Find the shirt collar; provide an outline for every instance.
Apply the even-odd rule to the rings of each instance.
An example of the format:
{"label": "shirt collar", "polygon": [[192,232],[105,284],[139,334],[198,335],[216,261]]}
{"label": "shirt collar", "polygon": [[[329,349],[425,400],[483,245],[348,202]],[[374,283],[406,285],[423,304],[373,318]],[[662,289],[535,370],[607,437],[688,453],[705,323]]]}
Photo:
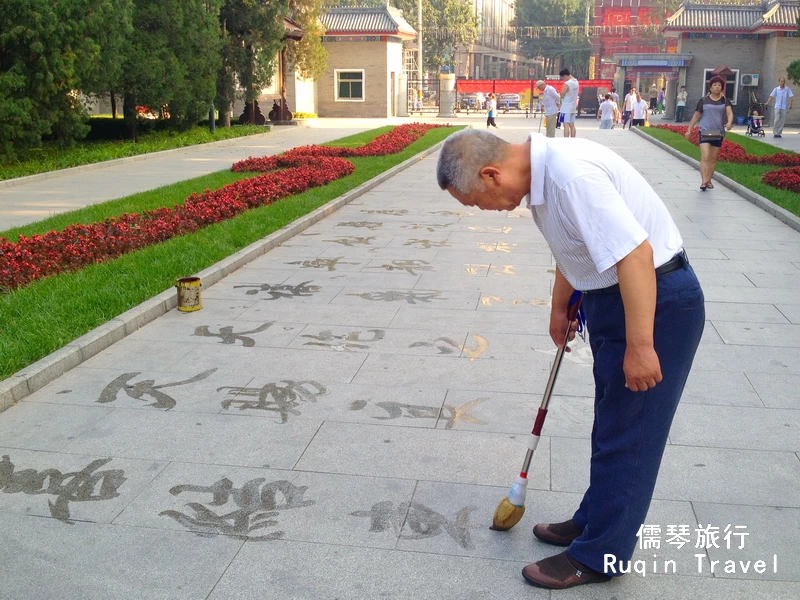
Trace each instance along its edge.
{"label": "shirt collar", "polygon": [[537,134],[529,134],[531,148],[530,153],[531,182],[530,191],[527,201],[527,207],[544,204],[544,193],[545,165],[547,150],[547,138]]}

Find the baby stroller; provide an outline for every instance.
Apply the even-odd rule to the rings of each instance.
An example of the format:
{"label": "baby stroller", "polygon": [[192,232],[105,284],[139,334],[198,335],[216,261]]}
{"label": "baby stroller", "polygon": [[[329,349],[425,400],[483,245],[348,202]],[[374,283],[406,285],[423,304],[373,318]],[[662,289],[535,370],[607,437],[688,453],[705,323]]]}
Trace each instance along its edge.
{"label": "baby stroller", "polygon": [[766,111],[766,107],[763,103],[753,102],[749,105],[748,114],[746,135],[764,137],[765,133],[763,126]]}

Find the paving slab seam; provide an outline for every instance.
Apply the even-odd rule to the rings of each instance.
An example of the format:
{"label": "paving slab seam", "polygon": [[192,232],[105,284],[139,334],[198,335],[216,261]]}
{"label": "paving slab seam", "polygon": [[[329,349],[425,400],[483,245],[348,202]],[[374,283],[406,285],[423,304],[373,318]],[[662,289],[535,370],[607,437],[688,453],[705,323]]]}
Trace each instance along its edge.
{"label": "paving slab seam", "polygon": [[[168,289],[89,332],[0,382],[0,413],[62,375],[160,316],[177,307],[177,295],[174,289]],[[196,274],[202,281],[203,287],[208,287],[269,251],[285,242],[392,177],[409,168],[440,149],[444,140],[384,172],[282,228]]]}
{"label": "paving slab seam", "polygon": [[223,146],[232,144],[244,138],[260,136],[271,132],[268,131],[250,136],[242,136],[229,139],[190,145],[166,150],[151,152],[93,163],[25,176],[0,181],[0,189],[11,188],[81,172],[92,171],[127,163],[140,161],[150,158],[192,149]]}
{"label": "paving slab seam", "polygon": [[[714,173],[713,178],[725,186],[793,229],[800,232],[800,218],[766,198],[720,173]],[[641,137],[645,138],[651,143],[657,146],[686,163],[698,169],[700,162],[686,155],[663,142],[637,129],[633,131]]]}

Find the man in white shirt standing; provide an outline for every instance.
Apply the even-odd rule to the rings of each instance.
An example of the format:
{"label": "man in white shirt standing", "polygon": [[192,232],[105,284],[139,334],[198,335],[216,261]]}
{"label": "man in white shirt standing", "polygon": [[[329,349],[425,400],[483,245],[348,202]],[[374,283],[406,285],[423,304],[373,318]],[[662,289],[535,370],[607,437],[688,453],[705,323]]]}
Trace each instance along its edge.
{"label": "man in white shirt standing", "polygon": [[791,89],[787,87],[785,78],[781,77],[779,80],[779,86],[774,89],[767,100],[766,105],[768,107],[770,102],[774,97],[775,101],[775,108],[773,132],[773,137],[777,138],[781,138],[784,125],[788,110],[792,110],[793,98],[793,93]]}
{"label": "man in white shirt standing", "polygon": [[573,77],[568,69],[563,69],[559,72],[564,85],[560,94],[561,100],[561,111],[564,116],[563,122],[564,128],[564,137],[576,137],[575,121],[577,114],[577,109],[579,89],[579,85],[578,80]]}
{"label": "man in white shirt standing", "polygon": [[636,95],[637,91],[636,88],[631,88],[630,92],[626,95],[624,101],[622,118],[623,120],[623,130],[630,119],[633,108],[633,104],[636,100]]}
{"label": "man in white shirt standing", "polygon": [[600,129],[612,129],[616,118],[616,113],[617,109],[615,104],[612,99],[611,94],[606,94],[605,99],[599,107],[597,115],[597,119],[600,120]]}
{"label": "man in white shirt standing", "polygon": [[641,174],[618,155],[589,140],[564,141],[533,134],[522,144],[510,144],[485,131],[464,130],[448,137],[440,153],[437,168],[437,183],[464,205],[487,210],[510,211],[525,203],[556,259],[549,332],[556,346],[564,346],[565,333],[577,325],[568,321],[567,309],[574,290],[583,290],[583,303],[594,361],[595,399],[589,488],[572,518],[561,523],[535,525],[533,534],[544,543],[568,547],[566,551],[524,567],[522,575],[530,584],[552,590],[605,581],[629,571],[639,529],[646,518],[672,421],[702,335],[705,317],[703,292],[682,248],[682,238],[666,206]]}
{"label": "man in white shirt standing", "polygon": [[644,126],[648,115],[648,104],[641,96],[641,94],[637,92],[635,100],[632,105],[632,117],[630,129],[632,130],[633,126]]}
{"label": "man in white shirt standing", "polygon": [[552,86],[547,84],[542,80],[536,81],[536,88],[539,92],[543,92],[544,111],[546,122],[546,137],[551,138],[555,138],[555,132],[559,114],[559,103],[561,99],[557,90]]}

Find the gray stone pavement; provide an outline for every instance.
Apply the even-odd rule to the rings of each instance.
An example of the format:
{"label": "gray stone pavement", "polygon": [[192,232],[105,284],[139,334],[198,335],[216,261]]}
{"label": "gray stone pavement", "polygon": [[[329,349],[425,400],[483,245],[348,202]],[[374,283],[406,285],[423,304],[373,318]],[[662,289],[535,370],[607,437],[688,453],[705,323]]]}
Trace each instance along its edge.
{"label": "gray stone pavement", "polygon": [[391,123],[408,121],[395,119],[321,119],[316,127],[273,127],[269,133],[234,139],[219,143],[199,145],[166,152],[137,157],[133,160],[111,161],[95,165],[90,169],[74,169],[50,174],[53,178],[29,180],[26,184],[0,189],[0,231],[34,222],[67,211],[153,189],[228,168],[235,162],[249,157],[279,154],[292,147],[325,142]]}
{"label": "gray stone pavement", "polygon": [[[800,235],[722,187],[701,194],[694,169],[624,130],[598,131],[595,122],[580,120],[578,133],[605,144],[636,165],[661,195],[675,217],[707,296],[708,323],[685,396],[675,419],[647,524],[660,526],[659,547],[637,550],[636,558],[646,562],[646,576],[632,574],[605,584],[552,593],[527,586],[519,575],[523,565],[558,552],[532,538],[533,523],[569,518],[587,487],[592,413],[591,354],[581,341],[564,364],[533,467],[526,516],[510,533],[489,531],[493,511],[517,473],[554,352],[546,331],[554,263],[528,212],[488,213],[462,207],[436,188],[434,154],[205,291],[203,311],[186,314],[171,311],[0,415],[0,562],[4,565],[0,598],[165,599],[442,599],[535,598],[612,600],[622,598],[797,599],[800,586],[800,342]],[[498,133],[509,140],[525,139],[525,120],[504,118]],[[698,546],[697,527],[719,527],[718,547]],[[676,573],[664,574],[664,560],[674,561]],[[734,573],[725,573],[726,560],[736,561]]]}

